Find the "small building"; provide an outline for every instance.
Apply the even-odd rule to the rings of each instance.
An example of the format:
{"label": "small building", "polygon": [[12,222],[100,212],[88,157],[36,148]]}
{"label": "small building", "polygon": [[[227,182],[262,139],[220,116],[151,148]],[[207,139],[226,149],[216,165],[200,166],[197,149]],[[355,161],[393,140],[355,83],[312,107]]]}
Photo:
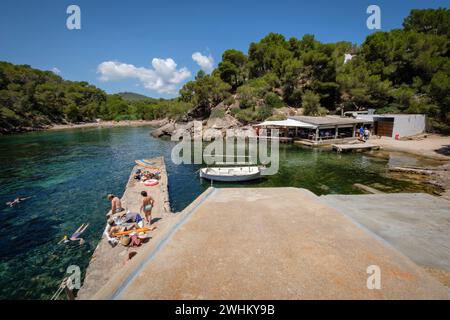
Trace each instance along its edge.
{"label": "small building", "polygon": [[426,116],[422,114],[378,114],[369,115],[359,114],[356,119],[371,121],[373,122],[373,135],[384,136],[395,138],[399,138],[417,135],[426,132]]}
{"label": "small building", "polygon": [[280,133],[280,139],[285,139],[303,141],[307,144],[315,145],[322,144],[330,144],[354,139],[358,136],[359,128],[363,126],[370,129],[372,126],[372,120],[347,118],[336,116],[324,116],[320,117],[306,116],[291,116],[287,120],[277,121],[266,121],[254,127],[267,129],[267,134],[270,135],[270,130],[274,129],[278,129]]}

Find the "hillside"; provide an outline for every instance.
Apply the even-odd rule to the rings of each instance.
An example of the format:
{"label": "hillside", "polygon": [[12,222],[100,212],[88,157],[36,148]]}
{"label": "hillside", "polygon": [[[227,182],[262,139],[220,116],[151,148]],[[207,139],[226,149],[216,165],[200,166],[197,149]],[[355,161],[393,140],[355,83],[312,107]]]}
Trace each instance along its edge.
{"label": "hillside", "polygon": [[179,97],[169,100],[151,98],[131,92],[108,95],[102,90],[85,82],[67,81],[51,72],[34,69],[29,66],[0,62],[0,134],[39,128],[60,123],[90,121],[98,118],[106,120],[150,120],[166,118],[180,120],[234,117],[244,124],[270,119],[281,119],[287,112],[296,112],[299,108],[305,115],[339,114],[343,111],[373,108],[378,113],[422,113],[428,115],[434,130],[450,133],[450,9],[412,10],[409,16],[405,18],[402,29],[371,33],[360,46],[348,42],[322,43],[307,33],[301,39],[293,38],[287,39],[281,34],[270,33],[258,42],[250,43],[247,54],[235,49],[225,50],[217,67],[209,75],[200,70],[194,80],[188,82],[179,90]]}
{"label": "hillside", "polygon": [[[185,84],[180,91],[181,100],[191,103],[196,107],[191,113],[192,117],[220,117],[228,113],[245,123],[260,121],[272,117],[278,117],[277,109],[288,106],[302,109],[306,115],[319,115],[344,111],[372,108],[378,113],[425,113],[432,119],[433,129],[450,132],[450,9],[413,10],[403,23],[403,29],[371,33],[360,46],[348,42],[322,43],[308,34],[299,39],[294,38],[286,39],[283,35],[271,33],[258,42],[250,44],[247,54],[235,49],[226,50],[217,68],[209,75],[200,70],[195,80]],[[346,56],[352,58],[345,61]]]}
{"label": "hillside", "polygon": [[52,72],[35,69],[27,65],[15,65],[11,63],[0,61],[0,134],[41,129],[56,124],[89,122],[99,118],[105,120],[150,120],[166,118],[178,118],[191,108],[191,104],[174,100],[154,99],[132,93],[121,94],[108,95],[102,90],[85,82],[77,82],[65,80]]}
{"label": "hillside", "polygon": [[149,97],[137,93],[129,92],[121,92],[117,94],[123,99],[127,101],[140,101],[144,100],[149,99]]}

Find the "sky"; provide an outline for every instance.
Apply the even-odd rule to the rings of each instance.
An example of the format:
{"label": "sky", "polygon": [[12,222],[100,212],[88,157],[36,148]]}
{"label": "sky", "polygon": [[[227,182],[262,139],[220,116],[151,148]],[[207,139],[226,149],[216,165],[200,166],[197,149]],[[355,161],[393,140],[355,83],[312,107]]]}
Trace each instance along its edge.
{"label": "sky", "polygon": [[[247,52],[250,43],[258,41],[270,32],[282,33],[286,38],[295,37],[300,38],[307,33],[314,34],[319,41],[325,42],[348,41],[361,44],[367,35],[377,31],[368,29],[365,23],[370,14],[366,12],[369,5],[378,5],[381,10],[381,32],[401,27],[403,19],[408,15],[411,9],[450,7],[450,0],[341,0],[337,1],[313,0],[208,0],[175,1],[131,0],[126,1],[100,0],[0,0],[0,60],[20,64],[27,64],[42,70],[51,70],[68,80],[87,81],[110,93],[129,91],[151,96],[168,98],[176,96],[179,88],[186,82],[193,79],[200,69],[210,72],[220,61],[224,50],[232,48]],[[66,12],[69,5],[77,5],[81,12],[81,29],[68,30],[66,22],[70,15]]]}

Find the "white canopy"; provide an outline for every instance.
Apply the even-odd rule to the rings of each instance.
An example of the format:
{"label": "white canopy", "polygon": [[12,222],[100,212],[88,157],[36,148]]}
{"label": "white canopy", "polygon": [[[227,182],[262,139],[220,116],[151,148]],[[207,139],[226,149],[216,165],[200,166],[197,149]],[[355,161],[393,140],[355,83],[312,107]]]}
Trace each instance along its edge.
{"label": "white canopy", "polygon": [[307,123],[304,122],[291,119],[286,119],[288,120],[274,121],[265,121],[259,124],[253,126],[270,126],[289,127],[296,127],[312,129],[316,129],[318,127],[317,126]]}

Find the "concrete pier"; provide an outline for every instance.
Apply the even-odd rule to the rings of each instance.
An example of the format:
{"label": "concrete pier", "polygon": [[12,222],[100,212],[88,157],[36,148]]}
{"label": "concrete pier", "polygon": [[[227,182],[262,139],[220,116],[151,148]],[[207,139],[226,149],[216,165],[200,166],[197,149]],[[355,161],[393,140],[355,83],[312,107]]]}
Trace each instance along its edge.
{"label": "concrete pier", "polygon": [[379,145],[366,143],[360,143],[356,144],[334,144],[332,145],[332,149],[338,152],[359,151],[379,150],[381,148]]}
{"label": "concrete pier", "polygon": [[[90,298],[101,299],[450,299],[450,290],[401,251],[347,215],[345,208],[336,208],[307,190],[294,188],[241,188],[219,189],[210,188],[188,207],[163,226],[141,253],[118,271]],[[368,266],[378,266],[381,271],[381,290],[371,290],[367,288]],[[445,226],[431,231],[441,234],[449,231]]]}
{"label": "concrete pier", "polygon": [[[104,286],[116,273],[121,271],[125,265],[138,258],[145,250],[150,243],[146,243],[139,247],[135,248],[126,248],[119,244],[112,248],[104,234],[102,237],[94,252],[87,270],[83,284],[77,295],[77,299],[85,299],[90,298]],[[159,184],[151,187],[147,187],[133,178],[134,172],[140,167],[136,165],[133,169],[126,186],[125,191],[121,199],[123,207],[134,212],[139,212],[142,199],[140,192],[146,190],[155,200],[155,205],[152,211],[152,218],[157,221],[153,224],[158,228],[149,234],[153,237],[164,228],[164,224],[168,223],[174,216],[170,211],[170,207],[168,189],[168,179],[163,156],[149,159],[161,173]],[[130,252],[137,253],[133,260],[127,261],[127,257]]]}

